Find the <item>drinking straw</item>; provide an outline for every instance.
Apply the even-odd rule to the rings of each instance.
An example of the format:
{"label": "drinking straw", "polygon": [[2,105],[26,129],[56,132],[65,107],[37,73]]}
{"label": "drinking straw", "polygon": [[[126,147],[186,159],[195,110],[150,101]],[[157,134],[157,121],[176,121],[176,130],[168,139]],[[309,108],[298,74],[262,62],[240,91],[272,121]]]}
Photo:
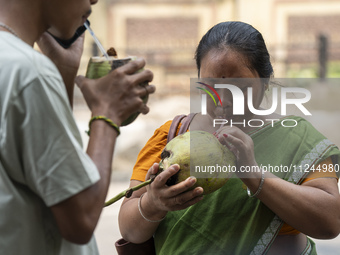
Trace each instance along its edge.
{"label": "drinking straw", "polygon": [[88,31],[89,31],[95,42],[98,47],[103,55],[104,55],[107,60],[109,60],[109,57],[107,53],[102,45],[98,39],[89,25],[88,22],[85,22],[84,25]]}

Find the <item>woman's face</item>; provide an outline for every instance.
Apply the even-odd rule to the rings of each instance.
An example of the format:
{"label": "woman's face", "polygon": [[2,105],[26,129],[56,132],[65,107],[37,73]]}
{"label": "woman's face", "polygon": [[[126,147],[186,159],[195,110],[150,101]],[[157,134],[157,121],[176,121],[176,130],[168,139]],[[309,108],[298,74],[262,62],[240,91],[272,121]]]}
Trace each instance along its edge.
{"label": "woman's face", "polygon": [[[222,107],[217,98],[216,97],[217,107],[209,95],[207,98],[207,113],[214,119],[225,119],[229,121],[238,122],[251,119],[254,115],[249,110],[247,101],[248,96],[248,87],[252,87],[253,105],[256,110],[260,105],[264,95],[264,88],[260,81],[259,76],[257,72],[249,69],[247,59],[242,54],[230,49],[213,49],[208,52],[201,62],[200,78],[232,78],[236,82],[233,84],[242,90],[244,97],[244,115],[233,115],[233,98],[229,89],[216,89],[222,101]],[[241,78],[239,79],[234,79],[235,78]],[[240,79],[245,78],[247,79]]]}

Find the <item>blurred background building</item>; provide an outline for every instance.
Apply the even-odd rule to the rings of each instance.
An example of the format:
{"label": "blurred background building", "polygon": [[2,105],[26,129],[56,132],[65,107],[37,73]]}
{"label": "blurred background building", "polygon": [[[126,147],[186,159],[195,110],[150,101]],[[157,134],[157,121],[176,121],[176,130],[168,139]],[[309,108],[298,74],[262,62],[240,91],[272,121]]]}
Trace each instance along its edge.
{"label": "blurred background building", "polygon": [[[271,55],[276,77],[340,77],[340,1],[336,0],[102,0],[93,7],[93,13],[90,19],[92,27],[106,48],[115,47],[120,56],[134,55],[144,57],[148,66],[154,73],[159,95],[169,95],[179,93],[188,92],[188,79],[197,76],[194,58],[195,49],[200,39],[206,31],[218,22],[234,20],[244,21],[252,25],[262,33],[265,39]],[[91,38],[87,35],[85,61],[86,63],[89,56],[98,54],[98,51]]]}

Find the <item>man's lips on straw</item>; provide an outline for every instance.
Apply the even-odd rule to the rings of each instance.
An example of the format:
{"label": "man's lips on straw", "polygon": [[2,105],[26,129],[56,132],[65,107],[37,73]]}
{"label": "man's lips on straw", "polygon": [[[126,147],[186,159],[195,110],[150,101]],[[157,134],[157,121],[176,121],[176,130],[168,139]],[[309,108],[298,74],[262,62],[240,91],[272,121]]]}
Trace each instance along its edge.
{"label": "man's lips on straw", "polygon": [[87,18],[88,19],[92,12],[92,9],[91,9],[87,11],[85,15],[82,16],[82,21],[83,19],[82,24],[86,22]]}

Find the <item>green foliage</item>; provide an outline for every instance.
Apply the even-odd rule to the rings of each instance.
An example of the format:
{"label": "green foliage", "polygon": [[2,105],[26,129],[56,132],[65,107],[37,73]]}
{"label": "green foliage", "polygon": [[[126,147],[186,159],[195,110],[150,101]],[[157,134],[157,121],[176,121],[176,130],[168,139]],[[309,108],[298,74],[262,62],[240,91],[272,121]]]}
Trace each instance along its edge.
{"label": "green foliage", "polygon": [[[317,78],[319,77],[318,72],[318,68],[317,64],[301,65],[295,64],[297,65],[292,65],[288,66],[287,71],[287,78]],[[329,62],[327,68],[327,78],[340,78],[340,61],[336,61],[332,62]]]}

